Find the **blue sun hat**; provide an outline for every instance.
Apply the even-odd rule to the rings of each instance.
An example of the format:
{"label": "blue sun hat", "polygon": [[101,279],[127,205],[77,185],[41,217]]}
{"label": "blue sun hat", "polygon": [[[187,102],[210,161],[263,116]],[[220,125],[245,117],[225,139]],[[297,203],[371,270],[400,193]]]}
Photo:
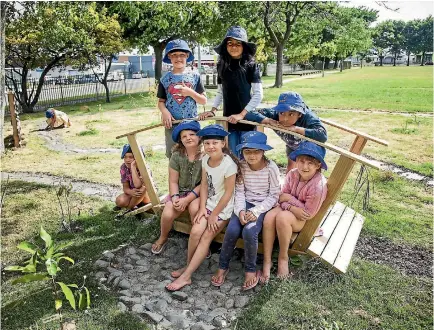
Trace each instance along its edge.
{"label": "blue sun hat", "polygon": [[213,49],[220,55],[222,55],[222,50],[226,47],[227,39],[230,38],[243,42],[243,46],[250,55],[254,56],[256,52],[257,47],[255,43],[248,42],[247,33],[245,29],[243,27],[239,26],[233,26],[228,29],[228,30],[223,40],[220,45],[217,46]]}
{"label": "blue sun hat", "polygon": [[241,143],[240,144],[236,146],[236,151],[238,152],[245,148],[256,149],[267,151],[272,149],[274,148],[268,145],[267,144],[267,138],[266,134],[263,133],[258,131],[251,131],[244,134],[241,139]]}
{"label": "blue sun hat", "polygon": [[289,91],[290,92],[281,93],[278,100],[278,104],[272,109],[274,110],[281,113],[289,111],[296,111],[302,114],[306,114],[306,109],[307,107],[302,98],[301,95],[295,92]]}
{"label": "blue sun hat", "polygon": [[46,118],[53,118],[54,116],[54,109],[52,108],[48,108],[45,113]]}
{"label": "blue sun hat", "polygon": [[185,41],[181,39],[175,39],[177,40],[173,40],[168,43],[165,49],[165,54],[163,58],[163,62],[167,64],[171,64],[171,60],[169,59],[168,54],[175,51],[182,51],[190,53],[187,59],[187,62],[191,62],[194,60],[194,56],[186,41]]}
{"label": "blue sun hat", "polygon": [[201,137],[205,140],[206,139],[214,139],[223,140],[229,133],[224,129],[222,125],[217,124],[213,124],[205,127],[199,131],[198,131],[196,135]]}
{"label": "blue sun hat", "polygon": [[326,152],[325,148],[314,143],[309,141],[302,141],[299,145],[297,149],[290,153],[290,159],[296,162],[296,158],[301,155],[306,155],[314,157],[316,159],[321,162],[321,167],[326,170],[327,170],[327,165],[324,160]]}
{"label": "blue sun hat", "polygon": [[[133,153],[130,145],[129,144],[125,144],[123,147],[121,155],[121,159],[125,159],[124,158],[127,152],[128,153]],[[144,156],[145,156],[145,154],[143,148],[144,147],[140,147],[141,150]]]}
{"label": "blue sun hat", "polygon": [[201,129],[199,122],[194,120],[185,120],[175,127],[172,133],[172,140],[177,143],[180,141],[180,135],[183,130],[189,130],[197,132]]}

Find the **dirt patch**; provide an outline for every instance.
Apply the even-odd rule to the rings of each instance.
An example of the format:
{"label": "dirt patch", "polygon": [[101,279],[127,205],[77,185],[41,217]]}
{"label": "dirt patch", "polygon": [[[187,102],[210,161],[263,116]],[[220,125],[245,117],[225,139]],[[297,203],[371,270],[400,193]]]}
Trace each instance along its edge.
{"label": "dirt patch", "polygon": [[387,265],[400,271],[402,274],[412,276],[421,276],[432,277],[433,256],[433,252],[420,247],[410,246],[399,244],[394,243],[388,239],[382,237],[364,236],[360,236],[355,251],[355,255],[363,259],[379,264]]}

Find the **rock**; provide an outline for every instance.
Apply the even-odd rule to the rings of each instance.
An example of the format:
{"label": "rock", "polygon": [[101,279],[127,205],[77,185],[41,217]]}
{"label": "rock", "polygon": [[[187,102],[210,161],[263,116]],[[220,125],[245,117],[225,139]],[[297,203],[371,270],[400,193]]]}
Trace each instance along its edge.
{"label": "rock", "polygon": [[206,288],[210,286],[211,282],[210,284],[210,281],[199,281],[198,284],[198,286],[202,288]]}
{"label": "rock", "polygon": [[238,279],[243,276],[242,273],[234,271],[233,272],[229,272],[226,278],[226,279],[230,281],[234,281]]}
{"label": "rock", "polygon": [[216,317],[213,321],[213,325],[214,325],[218,328],[224,328],[228,326],[228,322],[224,319],[221,317]]}
{"label": "rock", "polygon": [[196,299],[195,303],[195,307],[200,310],[205,311],[207,311],[209,308],[205,299],[201,298],[197,299]]}
{"label": "rock", "polygon": [[133,297],[133,293],[129,290],[123,290],[119,291],[120,294],[124,296],[131,297]]}
{"label": "rock", "polygon": [[107,278],[103,277],[101,278],[99,278],[99,283],[103,283],[107,282]]}
{"label": "rock", "polygon": [[213,319],[209,314],[205,313],[198,315],[198,319],[207,323],[211,323]]}
{"label": "rock", "polygon": [[173,327],[171,322],[166,319],[164,319],[158,324],[157,328],[158,330],[161,329],[172,329]]}
{"label": "rock", "polygon": [[234,305],[234,300],[232,299],[228,299],[225,303],[225,308],[227,309],[231,309]]}
{"label": "rock", "polygon": [[139,248],[144,250],[147,251],[151,251],[152,247],[152,243],[147,243],[143,245]]}
{"label": "rock", "polygon": [[174,255],[178,252],[178,248],[174,246],[171,247],[165,251],[165,255],[169,256],[169,257]]}
{"label": "rock", "polygon": [[245,306],[245,304],[246,306],[249,300],[249,297],[245,296],[239,296],[235,301],[235,307],[237,308],[241,308]]}
{"label": "rock", "polygon": [[189,326],[189,322],[182,316],[174,314],[170,314],[166,315],[167,319],[172,323],[174,329],[185,329]]}
{"label": "rock", "polygon": [[136,284],[132,286],[132,291],[136,292],[142,289],[143,287],[143,285],[141,284]]}
{"label": "rock", "polygon": [[136,260],[136,265],[141,266],[148,266],[148,270],[149,269],[149,265],[147,260],[143,259],[138,259],[140,260]]}
{"label": "rock", "polygon": [[178,301],[183,301],[187,300],[188,296],[189,295],[185,293],[180,291],[176,291],[172,293],[171,296],[175,299],[180,300]]}
{"label": "rock", "polygon": [[226,295],[218,291],[211,291],[206,294],[207,303],[212,309],[217,307],[221,307],[225,305],[224,304],[227,298]]}
{"label": "rock", "polygon": [[209,316],[213,319],[218,316],[224,315],[227,311],[227,309],[225,308],[218,308],[214,309],[210,314],[209,312]]}
{"label": "rock", "polygon": [[226,293],[230,291],[233,286],[234,285],[230,282],[228,281],[224,281],[226,282],[224,283],[220,286],[220,291]]}
{"label": "rock", "polygon": [[149,312],[150,311],[145,311],[143,314],[149,317],[153,322],[158,323],[162,320],[163,320],[163,316],[157,313]]}
{"label": "rock", "polygon": [[195,301],[193,297],[189,297],[187,300],[188,303],[193,304]]}
{"label": "rock", "polygon": [[95,273],[95,278],[98,280],[102,278],[105,278],[105,274],[107,274],[103,271],[99,271]]}
{"label": "rock", "polygon": [[132,297],[132,299],[131,297],[129,301],[132,303],[139,304],[142,302],[142,301],[140,297]]}
{"label": "rock", "polygon": [[150,266],[146,264],[144,265],[140,265],[140,266],[136,268],[136,272],[140,273],[147,272],[149,270]]}
{"label": "rock", "polygon": [[113,281],[113,287],[117,287],[120,282],[122,278],[120,277],[116,277]]}
{"label": "rock", "polygon": [[230,262],[229,268],[232,270],[233,270],[237,271],[242,269],[243,268],[243,264],[242,266],[241,262],[237,261],[235,262]]}
{"label": "rock", "polygon": [[172,303],[173,299],[171,295],[172,294],[170,294],[167,292],[163,292],[158,296],[161,298],[165,300],[170,304]]}
{"label": "rock", "polygon": [[129,303],[132,298],[127,296],[121,296],[120,295],[119,300],[125,303]]}
{"label": "rock", "polygon": [[107,268],[110,264],[110,263],[104,260],[98,259],[100,260],[97,260],[94,264],[95,267],[98,268]]}
{"label": "rock", "polygon": [[155,289],[160,290],[161,290],[165,289],[166,285],[167,285],[173,281],[170,280],[165,280],[159,283],[155,286]]}
{"label": "rock", "polygon": [[120,272],[120,270],[116,268],[112,267],[107,267],[107,270],[111,273]]}
{"label": "rock", "polygon": [[127,252],[129,255],[133,255],[136,254],[136,249],[133,247],[129,247],[131,248],[128,248]]}
{"label": "rock", "polygon": [[234,287],[230,290],[229,294],[231,295],[235,295],[239,294],[241,290],[240,287]]}
{"label": "rock", "polygon": [[153,263],[157,263],[158,264],[166,262],[166,258],[160,257],[156,257],[158,258],[154,258],[152,261]]}
{"label": "rock", "polygon": [[214,330],[215,328],[214,326],[205,324],[204,322],[200,322],[191,326],[190,330]]}
{"label": "rock", "polygon": [[127,310],[127,308],[125,304],[121,302],[118,302],[117,304],[117,308],[122,312],[126,312]]}
{"label": "rock", "polygon": [[104,259],[110,261],[115,257],[114,253],[113,253],[109,251],[104,251],[102,254]]}
{"label": "rock", "polygon": [[132,307],[132,312],[139,313],[143,313],[145,310],[143,305],[139,304],[134,304]]}
{"label": "rock", "polygon": [[168,305],[167,301],[162,299],[159,299],[155,305],[155,311],[160,312],[162,314],[164,314],[166,312]]}
{"label": "rock", "polygon": [[216,263],[219,263],[219,259],[220,255],[216,253],[215,253],[211,255],[211,260]]}
{"label": "rock", "polygon": [[122,272],[118,271],[116,272],[110,273],[108,277],[107,282],[109,284],[115,280],[116,278],[120,278],[123,274]]}
{"label": "rock", "polygon": [[149,251],[145,251],[145,250],[140,249],[136,252],[139,254],[143,256],[147,257],[151,256],[151,253]]}
{"label": "rock", "polygon": [[134,266],[130,264],[125,264],[123,267],[124,269],[128,271],[129,270],[135,269],[134,268]]}
{"label": "rock", "polygon": [[130,289],[131,287],[131,285],[129,281],[125,279],[123,279],[119,282],[118,286],[123,289]]}
{"label": "rock", "polygon": [[142,257],[136,254],[134,254],[129,257],[133,260],[140,260]]}

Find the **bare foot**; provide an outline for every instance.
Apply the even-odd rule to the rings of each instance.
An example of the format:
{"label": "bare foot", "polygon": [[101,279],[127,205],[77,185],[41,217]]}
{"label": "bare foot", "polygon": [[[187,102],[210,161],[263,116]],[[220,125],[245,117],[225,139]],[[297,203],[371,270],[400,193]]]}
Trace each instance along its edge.
{"label": "bare foot", "polygon": [[271,264],[272,266],[271,262],[264,262],[263,265],[263,269],[261,274],[260,279],[261,284],[267,284],[270,278]]}
{"label": "bare foot", "polygon": [[152,246],[151,251],[154,254],[160,254],[164,248],[166,244],[168,239],[164,239],[160,237]]}
{"label": "bare foot", "polygon": [[245,280],[243,285],[242,288],[244,291],[247,290],[254,288],[257,285],[258,281],[259,274],[257,273],[246,272],[245,275]]}
{"label": "bare foot", "polygon": [[211,281],[212,285],[216,286],[220,286],[224,283],[226,275],[227,275],[228,271],[229,270],[224,270],[219,268],[216,273],[217,274],[213,275]]}
{"label": "bare foot", "polygon": [[191,278],[185,279],[181,276],[174,281],[166,286],[166,289],[170,291],[177,291],[183,288],[184,286],[192,284],[191,283]]}
{"label": "bare foot", "polygon": [[185,270],[187,266],[185,266],[177,270],[171,272],[171,276],[174,278],[178,278],[182,275]]}
{"label": "bare foot", "polygon": [[292,276],[292,273],[289,272],[289,268],[288,261],[287,259],[278,259],[278,264],[277,277],[282,280],[288,279],[288,278]]}

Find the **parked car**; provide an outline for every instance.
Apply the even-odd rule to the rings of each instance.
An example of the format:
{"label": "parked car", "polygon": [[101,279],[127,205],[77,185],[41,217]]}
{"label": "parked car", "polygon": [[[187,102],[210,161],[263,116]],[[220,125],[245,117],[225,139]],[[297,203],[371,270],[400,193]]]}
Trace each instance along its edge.
{"label": "parked car", "polygon": [[115,81],[124,80],[124,74],[122,72],[114,71],[112,72],[110,72],[107,77],[107,81]]}
{"label": "parked car", "polygon": [[133,72],[132,77],[132,79],[140,79],[142,78],[142,74],[139,72]]}

